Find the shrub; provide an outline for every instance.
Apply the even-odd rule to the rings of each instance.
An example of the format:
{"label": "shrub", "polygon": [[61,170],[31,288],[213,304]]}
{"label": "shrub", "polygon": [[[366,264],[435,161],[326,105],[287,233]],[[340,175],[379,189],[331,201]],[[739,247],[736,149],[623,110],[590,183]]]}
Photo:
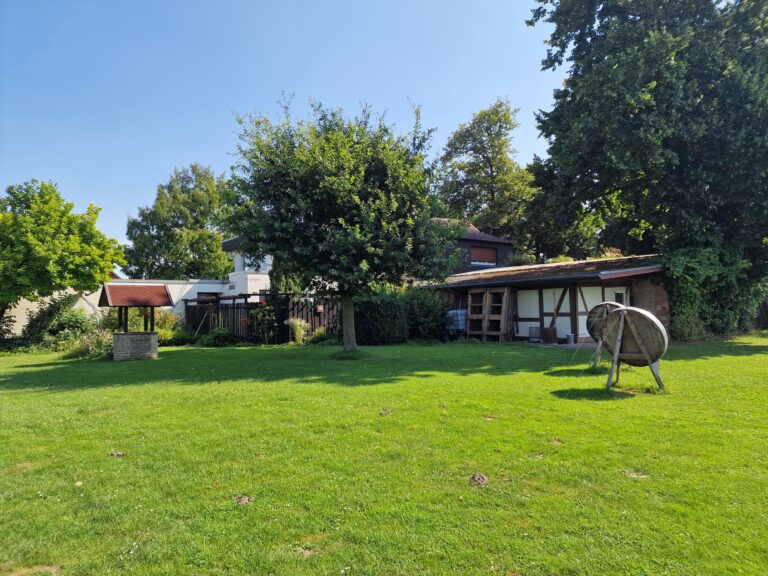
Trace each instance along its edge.
{"label": "shrub", "polygon": [[443,293],[435,290],[422,288],[412,288],[406,292],[403,298],[406,312],[406,319],[408,326],[408,339],[441,339],[445,333],[446,314],[448,309],[447,301]]}
{"label": "shrub", "polygon": [[402,299],[392,296],[383,295],[364,298],[355,300],[355,331],[357,342],[363,345],[372,345],[402,343],[408,339],[408,324],[406,318],[406,308]]}
{"label": "shrub", "polygon": [[175,329],[163,328],[157,329],[158,337],[158,346],[168,346],[183,345],[191,343],[194,339],[192,334],[185,327],[179,327]]}
{"label": "shrub", "polygon": [[181,317],[171,310],[161,309],[155,309],[155,320],[154,325],[156,330],[167,330],[176,331],[183,328],[183,321]]}
{"label": "shrub", "polygon": [[[137,308],[128,308],[128,330],[132,332],[138,332],[143,331],[143,316]],[[105,330],[114,331],[118,330],[118,312],[116,308],[110,308],[108,312],[103,317],[100,323],[100,327]]]}
{"label": "shrub", "polygon": [[111,357],[113,350],[113,346],[112,335],[109,331],[101,329],[97,329],[81,335],[69,343],[69,347],[64,356],[66,358],[98,358]]}
{"label": "shrub", "polygon": [[0,312],[0,340],[10,339],[12,336],[12,328],[15,322],[13,317],[4,310]]}
{"label": "shrub", "polygon": [[53,298],[30,315],[27,323],[22,332],[22,338],[30,343],[52,345],[56,347],[55,343],[61,341],[72,340],[83,334],[94,331],[97,327],[96,322],[87,316],[84,311],[71,308],[79,296],[72,294]]}
{"label": "shrub", "polygon": [[251,323],[252,328],[257,341],[262,344],[269,344],[272,340],[276,331],[277,325],[273,307],[267,304],[262,304],[250,311]]}
{"label": "shrub", "polygon": [[292,339],[296,344],[304,344],[306,333],[309,327],[308,323],[302,319],[296,318],[290,318],[284,322],[289,328],[291,333]]}
{"label": "shrub", "polygon": [[[175,331],[183,328],[183,322],[181,317],[171,310],[157,308],[155,311],[155,319],[154,326],[156,331],[165,330]],[[129,331],[134,332],[139,332],[144,331],[143,311],[139,308],[129,308],[128,327]],[[114,331],[118,329],[118,314],[116,308],[110,308],[107,314],[104,315],[100,323],[101,328]]]}
{"label": "shrub", "polygon": [[321,326],[316,329],[308,341],[309,344],[326,344],[333,343],[338,341],[338,337],[335,335],[328,332],[327,327]]}
{"label": "shrub", "polygon": [[210,332],[201,336],[197,341],[198,345],[209,347],[221,347],[236,343],[236,338],[227,328],[219,327],[214,329]]}

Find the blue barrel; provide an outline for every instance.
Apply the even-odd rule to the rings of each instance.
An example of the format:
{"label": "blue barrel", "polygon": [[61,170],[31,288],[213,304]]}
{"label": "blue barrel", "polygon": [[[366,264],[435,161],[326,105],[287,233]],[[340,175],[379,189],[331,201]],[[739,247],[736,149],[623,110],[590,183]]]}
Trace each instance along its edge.
{"label": "blue barrel", "polygon": [[446,314],[446,325],[447,333],[451,336],[457,336],[466,334],[467,320],[467,309],[458,309],[456,310],[449,310]]}

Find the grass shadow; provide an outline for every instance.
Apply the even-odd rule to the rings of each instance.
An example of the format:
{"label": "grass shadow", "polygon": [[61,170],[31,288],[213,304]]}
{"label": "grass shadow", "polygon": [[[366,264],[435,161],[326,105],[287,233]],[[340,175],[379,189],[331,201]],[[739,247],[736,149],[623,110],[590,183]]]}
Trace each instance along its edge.
{"label": "grass shadow", "polygon": [[604,388],[590,388],[586,389],[580,388],[571,388],[552,391],[551,394],[558,398],[568,400],[612,401],[634,398],[635,394],[619,390],[607,390]]}

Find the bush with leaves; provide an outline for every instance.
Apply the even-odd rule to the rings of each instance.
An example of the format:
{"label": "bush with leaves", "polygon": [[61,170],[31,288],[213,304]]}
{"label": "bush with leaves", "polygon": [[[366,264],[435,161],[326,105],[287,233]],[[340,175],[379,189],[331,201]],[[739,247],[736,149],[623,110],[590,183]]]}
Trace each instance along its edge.
{"label": "bush with leaves", "polygon": [[289,328],[293,342],[297,344],[304,344],[307,331],[309,327],[308,323],[302,319],[296,318],[291,318],[285,321],[285,323]]}
{"label": "bush with leaves", "polygon": [[156,330],[158,335],[158,346],[177,346],[189,344],[194,341],[194,338],[187,328],[182,326],[175,329],[165,328],[160,328]]}
{"label": "bush with leaves", "polygon": [[77,299],[79,295],[73,294],[53,298],[30,315],[27,323],[22,332],[22,339],[33,344],[43,344],[49,347],[55,347],[56,342],[75,339],[81,335],[94,331],[97,327],[97,322],[87,316],[83,310],[73,310],[72,306]]}
{"label": "bush with leaves", "polygon": [[668,254],[664,259],[670,299],[671,320],[670,325],[673,338],[681,340],[693,340],[703,337],[707,331],[725,334],[752,328],[757,314],[757,306],[764,296],[765,286],[751,284],[745,279],[751,264],[744,260],[725,258],[717,249],[690,250],[681,249]]}
{"label": "bush with leaves", "polygon": [[330,344],[339,342],[338,336],[329,332],[325,326],[321,326],[314,330],[312,336],[308,340],[308,344]]}
{"label": "bush with leaves", "polygon": [[358,343],[365,345],[376,345],[401,343],[407,341],[409,331],[408,327],[406,307],[402,298],[386,295],[359,298],[355,300],[355,334]]}
{"label": "bush with leaves", "polygon": [[97,329],[81,335],[70,342],[67,347],[64,357],[69,359],[76,358],[104,358],[111,357],[113,350],[113,344],[112,335],[109,331],[101,329]]}
{"label": "bush with leaves", "polygon": [[262,302],[258,307],[250,311],[251,325],[256,341],[265,345],[271,343],[276,332],[277,326],[276,318],[274,310],[272,306]]}
{"label": "bush with leaves", "polygon": [[445,335],[445,324],[448,307],[445,295],[437,290],[426,288],[412,288],[407,290],[402,298],[405,306],[408,329],[408,338],[417,340],[440,339]]}
{"label": "bush with leaves", "polygon": [[209,347],[221,347],[237,343],[237,338],[226,328],[218,327],[214,329],[198,338],[197,343],[202,346]]}

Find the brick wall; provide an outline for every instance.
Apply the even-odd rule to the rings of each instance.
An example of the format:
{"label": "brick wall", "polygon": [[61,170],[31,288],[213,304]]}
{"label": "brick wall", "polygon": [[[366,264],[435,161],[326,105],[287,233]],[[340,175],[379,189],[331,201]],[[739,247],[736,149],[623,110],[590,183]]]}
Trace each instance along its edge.
{"label": "brick wall", "polygon": [[634,279],[631,284],[631,298],[633,306],[644,309],[654,314],[667,329],[669,328],[670,315],[668,294],[661,278]]}
{"label": "brick wall", "polygon": [[158,337],[157,332],[115,332],[113,335],[113,360],[117,361],[141,359],[156,359],[158,352]]}

